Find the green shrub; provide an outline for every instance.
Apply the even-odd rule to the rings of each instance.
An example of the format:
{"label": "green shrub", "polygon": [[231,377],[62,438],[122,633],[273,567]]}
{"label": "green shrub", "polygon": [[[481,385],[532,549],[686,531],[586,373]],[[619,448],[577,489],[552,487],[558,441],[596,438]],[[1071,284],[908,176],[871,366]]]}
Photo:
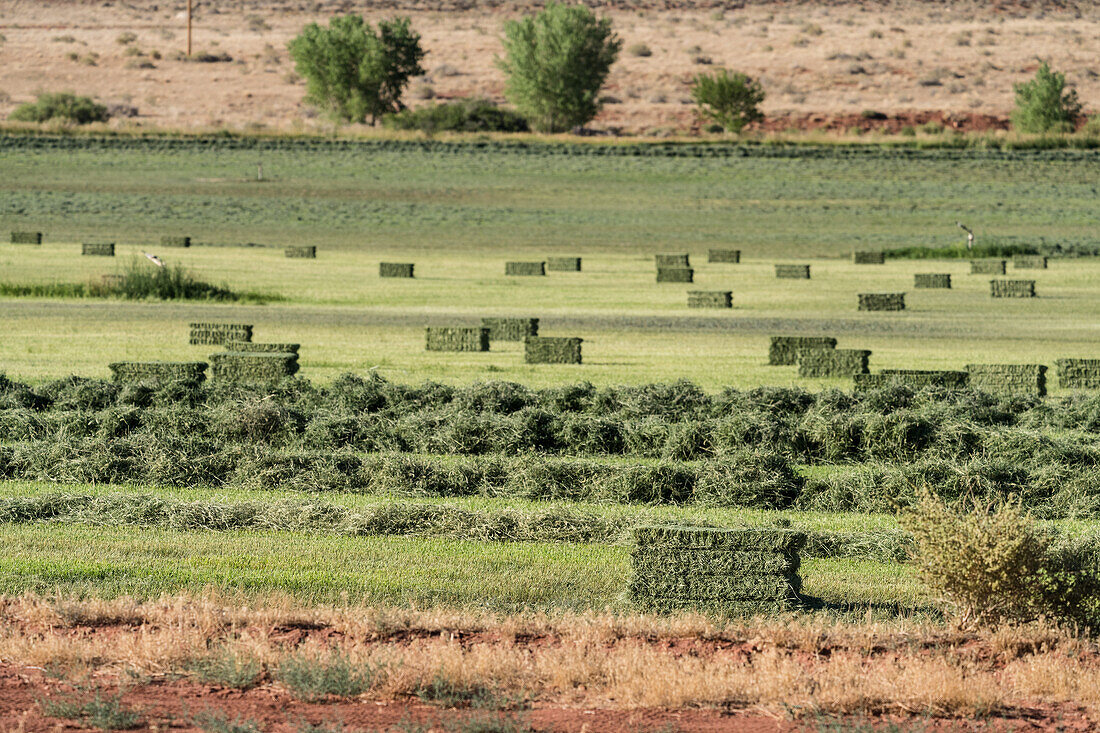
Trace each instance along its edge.
{"label": "green shrub", "polygon": [[59,120],[76,124],[86,124],[94,122],[105,122],[109,117],[107,108],[94,102],[91,98],[78,96],[71,93],[43,93],[38,95],[36,102],[19,105],[8,118],[14,121],[42,123],[53,120]]}
{"label": "green shrub", "polygon": [[407,110],[383,117],[383,125],[392,129],[407,130],[419,130],[427,133],[446,132],[525,132],[529,129],[526,120],[520,115],[510,110],[500,108],[488,100],[471,98],[433,105],[414,110]]}
{"label": "green shrub", "polygon": [[700,115],[721,125],[727,130],[736,133],[740,132],[747,124],[763,120],[763,115],[758,108],[765,98],[765,93],[760,83],[744,74],[721,69],[711,74],[698,74],[693,78],[691,95],[697,106]]}
{"label": "green shrub", "polygon": [[295,696],[306,701],[315,701],[330,696],[345,698],[356,697],[369,689],[381,669],[364,663],[355,663],[347,655],[333,650],[327,657],[301,653],[286,658],[277,669],[276,678],[290,689]]}
{"label": "green shrub", "polygon": [[201,682],[244,690],[254,687],[263,671],[263,665],[256,657],[240,654],[230,649],[221,649],[206,657],[195,660],[190,667],[191,674]]}
{"label": "green shrub", "polygon": [[505,95],[536,130],[543,132],[561,132],[586,123],[598,113],[600,106],[598,95],[623,44],[612,31],[610,18],[598,18],[585,6],[551,2],[537,15],[505,23],[503,44],[506,56],[498,64],[507,76]]}
{"label": "green shrub", "polygon": [[129,730],[139,726],[141,719],[140,714],[121,704],[121,694],[106,697],[98,690],[89,700],[85,693],[78,690],[60,696],[40,699],[38,703],[43,715],[48,717],[61,718],[76,721],[82,725],[103,730]]}
{"label": "green shrub", "polygon": [[195,715],[192,721],[195,726],[206,733],[260,733],[263,729],[262,724],[253,719],[236,716],[232,719],[224,712],[207,710]]}
{"label": "green shrub", "polygon": [[411,78],[425,73],[419,64],[425,54],[420,45],[420,36],[412,30],[408,17],[380,21],[376,30],[360,16],[348,15],[331,19],[326,29],[313,22],[288,44],[289,52],[296,65],[296,72],[307,80],[306,101],[328,112],[336,119],[349,122],[363,122],[369,117],[372,125],[385,114],[399,111],[402,107],[400,99]]}
{"label": "green shrub", "polygon": [[231,301],[238,300],[238,295],[224,286],[217,286],[198,279],[187,269],[180,265],[159,267],[134,258],[118,280],[104,287],[108,294],[113,294],[129,299],[150,299],[173,300],[177,299]]}
{"label": "green shrub", "polygon": [[1014,85],[1016,107],[1011,116],[1012,125],[1017,130],[1028,133],[1061,132],[1072,132],[1082,112],[1082,108],[1075,90],[1066,90],[1065,74],[1051,71],[1047,63],[1043,62],[1030,82]]}

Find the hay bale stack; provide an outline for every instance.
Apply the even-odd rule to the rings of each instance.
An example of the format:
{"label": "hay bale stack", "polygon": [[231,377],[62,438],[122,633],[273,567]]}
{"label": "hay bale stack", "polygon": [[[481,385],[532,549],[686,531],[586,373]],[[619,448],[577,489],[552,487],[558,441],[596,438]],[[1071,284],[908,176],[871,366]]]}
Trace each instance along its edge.
{"label": "hay bale stack", "polygon": [[42,232],[26,232],[12,231],[10,240],[12,244],[19,244],[42,245]]}
{"label": "hay bale stack", "polygon": [[852,377],[858,374],[867,374],[869,370],[869,358],[872,351],[853,349],[806,348],[799,351],[798,356],[799,375],[803,377]]}
{"label": "hay bale stack", "polygon": [[971,267],[970,274],[1005,274],[1006,270],[1006,261],[1002,259],[984,259],[982,260],[972,260],[970,263]]}
{"label": "hay bale stack", "polygon": [[526,363],[561,364],[582,364],[581,351],[581,346],[583,339],[575,337],[547,337],[529,336],[524,339]]}
{"label": "hay bale stack", "polygon": [[1039,255],[1015,255],[1013,258],[1013,267],[1016,269],[1048,269],[1048,257]]}
{"label": "hay bale stack", "polygon": [[115,243],[83,243],[81,252],[82,256],[106,256],[111,257],[115,256]]}
{"label": "hay bale stack", "polygon": [[1047,366],[1039,364],[971,364],[966,366],[969,376],[968,383],[971,388],[994,394],[1013,394],[1043,396],[1047,394],[1046,378]]}
{"label": "hay bale stack", "polygon": [[539,318],[482,318],[481,326],[489,330],[489,337],[491,341],[523,341],[529,336],[538,336]]}
{"label": "hay bale stack", "polygon": [[300,349],[300,344],[294,343],[260,343],[240,341],[226,341],[225,346],[226,350],[230,352],[247,353],[287,353],[298,354]]}
{"label": "hay bale stack", "polygon": [[249,324],[215,323],[190,323],[189,343],[193,345],[223,345],[230,341],[251,342],[253,325]]}
{"label": "hay bale stack", "polygon": [[277,381],[295,374],[299,368],[297,353],[272,352],[266,353],[228,351],[211,354],[212,378],[217,381],[250,382],[266,382]]}
{"label": "hay bale stack", "polygon": [[414,263],[397,263],[381,262],[379,266],[379,276],[385,278],[414,278]]}
{"label": "hay bale stack", "polygon": [[934,370],[884,370],[874,374],[854,374],[854,386],[856,391],[864,391],[881,388],[893,384],[901,384],[918,389],[929,386],[934,386],[952,389],[961,389],[966,387],[968,383],[968,372],[964,371]]}
{"label": "hay bale stack", "polygon": [[546,261],[548,271],[573,272],[581,272],[581,257],[548,257]]}
{"label": "hay bale stack", "polygon": [[880,251],[853,251],[853,264],[885,264],[885,254]]}
{"label": "hay bale stack", "polygon": [[800,551],[806,543],[805,534],[785,529],[727,529],[683,526],[679,527],[640,527],[635,530],[629,595],[632,602],[648,610],[659,612],[697,610],[733,616],[785,611],[801,605]]}
{"label": "hay bale stack", "polygon": [[1057,360],[1056,364],[1059,382],[1059,386],[1065,389],[1100,389],[1100,359],[1084,359],[1067,358]]}
{"label": "hay bale stack", "polygon": [[920,289],[951,289],[951,275],[944,273],[919,273],[914,275],[914,287]]}
{"label": "hay bale stack", "polygon": [[991,297],[998,298],[1032,298],[1036,297],[1035,286],[1035,280],[995,280],[990,280],[991,292]]}
{"label": "hay bale stack", "polygon": [[545,266],[545,262],[505,262],[505,276],[545,276],[546,272]]}
{"label": "hay bale stack", "polygon": [[688,291],[688,308],[732,308],[732,291]]}
{"label": "hay bale stack", "polygon": [[776,278],[781,279],[811,279],[810,269],[810,265],[776,264],[775,269]]}
{"label": "hay bale stack", "polygon": [[187,248],[191,246],[192,242],[190,236],[166,236],[161,236],[161,245],[165,247],[180,247]]}
{"label": "hay bale stack", "polygon": [[685,253],[681,254],[655,254],[655,263],[658,270],[662,268],[690,268],[689,254]]}
{"label": "hay bale stack", "polygon": [[694,269],[687,267],[663,267],[657,269],[656,282],[661,283],[692,283],[693,279]]}
{"label": "hay bale stack", "polygon": [[288,258],[300,258],[315,259],[316,257],[317,247],[312,245],[306,246],[287,246],[284,251],[285,257]]}
{"label": "hay bale stack", "polygon": [[708,252],[708,263],[740,263],[741,251],[734,249],[710,249]]}
{"label": "hay bale stack", "polygon": [[184,381],[196,383],[204,380],[207,367],[207,362],[179,362],[153,361],[151,362],[118,362],[109,364],[113,380],[117,382],[133,383],[148,382]]}
{"label": "hay bale stack", "polygon": [[835,349],[837,342],[837,338],[827,337],[787,336],[772,336],[769,349],[769,365],[797,365],[800,351],[807,349]]}
{"label": "hay bale stack", "polygon": [[488,328],[480,327],[426,327],[426,350],[431,351],[477,352],[489,351],[490,341],[490,333]]}
{"label": "hay bale stack", "polygon": [[905,293],[860,293],[858,296],[858,310],[863,311],[898,311],[905,310]]}

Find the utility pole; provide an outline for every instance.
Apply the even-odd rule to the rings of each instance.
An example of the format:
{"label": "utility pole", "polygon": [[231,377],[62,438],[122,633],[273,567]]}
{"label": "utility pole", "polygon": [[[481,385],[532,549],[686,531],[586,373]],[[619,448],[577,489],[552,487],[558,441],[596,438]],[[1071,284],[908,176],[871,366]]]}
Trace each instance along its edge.
{"label": "utility pole", "polygon": [[187,55],[189,59],[192,54],[192,4],[193,0],[188,0],[187,5]]}

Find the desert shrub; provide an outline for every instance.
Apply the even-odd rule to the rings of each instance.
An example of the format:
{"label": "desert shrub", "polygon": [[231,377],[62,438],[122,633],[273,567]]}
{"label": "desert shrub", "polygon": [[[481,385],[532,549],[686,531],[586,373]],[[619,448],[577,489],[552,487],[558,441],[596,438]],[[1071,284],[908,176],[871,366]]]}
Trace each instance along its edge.
{"label": "desert shrub", "polygon": [[414,110],[408,109],[383,117],[383,126],[400,130],[417,130],[428,133],[445,132],[527,132],[529,128],[526,120],[518,113],[499,107],[489,100],[471,98],[427,106]]}
{"label": "desert shrub", "polygon": [[505,23],[503,44],[505,55],[498,63],[507,76],[505,94],[533,128],[541,132],[561,132],[586,123],[599,112],[599,92],[621,48],[621,42],[613,32],[609,18],[598,19],[586,6],[550,2],[539,14]]}
{"label": "desert shrub", "polygon": [[347,15],[333,18],[326,29],[313,22],[288,44],[289,52],[296,65],[296,70],[307,82],[306,101],[330,113],[336,119],[349,122],[364,122],[369,117],[372,125],[385,114],[399,111],[402,107],[401,97],[411,78],[425,73],[420,63],[425,54],[420,45],[420,36],[412,30],[408,17],[379,21],[377,31],[359,15]]}
{"label": "desert shrub", "polygon": [[286,658],[279,664],[275,674],[276,679],[287,687],[295,696],[307,701],[314,701],[330,696],[345,698],[355,697],[368,690],[382,672],[381,668],[365,662],[357,662],[342,652],[332,651],[325,655],[300,652]]}
{"label": "desert shrub", "polygon": [[89,97],[77,96],[71,93],[41,93],[35,102],[22,104],[10,114],[9,119],[15,121],[40,123],[55,120],[80,124],[86,124],[94,122],[105,122],[108,118],[106,107],[96,103]]}
{"label": "desert shrub", "polygon": [[651,57],[653,52],[650,47],[644,43],[633,43],[626,50],[629,55],[637,57]]}
{"label": "desert shrub", "polygon": [[97,690],[90,698],[83,692],[78,690],[73,692],[49,698],[40,699],[38,703],[43,715],[49,717],[62,718],[76,721],[82,725],[106,731],[134,729],[141,724],[141,715],[121,703],[121,693],[108,696]]}
{"label": "desert shrub", "polygon": [[711,74],[697,74],[692,81],[691,96],[697,106],[700,116],[713,121],[731,132],[738,133],[748,124],[762,120],[763,115],[759,108],[765,97],[764,91],[760,83],[744,74],[721,69]]}
{"label": "desert shrub", "polygon": [[1082,108],[1075,90],[1066,90],[1066,82],[1064,73],[1053,72],[1047,63],[1043,62],[1038,69],[1034,78],[1030,81],[1014,86],[1016,106],[1011,116],[1013,127],[1019,131],[1031,133],[1058,132],[1071,132],[1082,113]]}
{"label": "desert shrub", "polygon": [[228,648],[216,649],[208,656],[194,660],[189,668],[190,673],[200,682],[245,690],[256,685],[264,670],[262,662],[254,656],[240,653]]}

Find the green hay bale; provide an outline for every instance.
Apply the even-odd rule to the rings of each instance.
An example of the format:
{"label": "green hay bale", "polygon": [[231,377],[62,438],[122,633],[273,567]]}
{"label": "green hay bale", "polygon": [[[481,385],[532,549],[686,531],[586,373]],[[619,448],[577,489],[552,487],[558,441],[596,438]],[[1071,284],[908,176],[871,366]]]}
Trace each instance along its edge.
{"label": "green hay bale", "polygon": [[489,337],[491,341],[523,341],[529,336],[538,336],[539,318],[497,318],[487,317],[482,319],[481,326],[489,330]]}
{"label": "green hay bale", "polygon": [[41,232],[24,232],[12,231],[10,240],[12,244],[20,244],[41,245],[43,236]]}
{"label": "green hay bale", "polygon": [[767,616],[782,612],[800,609],[803,605],[802,599],[796,594],[792,594],[785,598],[766,600],[734,600],[649,598],[636,597],[631,599],[635,605],[651,613],[664,614],[673,614],[685,611],[703,612],[727,618],[745,618],[755,616]]}
{"label": "green hay bale", "polygon": [[1013,267],[1016,269],[1048,269],[1048,257],[1039,255],[1015,255],[1013,258]]}
{"label": "green hay bale", "polygon": [[177,381],[200,382],[204,379],[207,366],[207,362],[179,362],[154,361],[150,362],[118,362],[109,364],[113,380],[117,382],[133,383]]}
{"label": "green hay bale", "polygon": [[192,242],[190,236],[161,236],[161,245],[165,247],[181,247],[186,248],[191,246]]}
{"label": "green hay bale", "polygon": [[545,262],[505,262],[505,276],[545,276],[546,272],[545,266]]}
{"label": "green hay bale", "polygon": [[629,594],[635,598],[664,598],[668,599],[685,598],[696,600],[784,600],[801,592],[801,579],[797,573],[788,575],[765,575],[749,574],[734,576],[689,574],[675,575],[665,573],[647,577],[634,576],[629,583]]}
{"label": "green hay bale", "polygon": [[775,264],[775,270],[776,278],[781,279],[811,279],[811,272],[809,264],[802,265],[798,264]]}
{"label": "green hay bale", "polygon": [[708,263],[733,263],[735,264],[740,262],[741,251],[734,249],[708,249]]}
{"label": "green hay bale", "polygon": [[1036,297],[1034,280],[995,280],[990,280],[991,292],[991,297],[998,298],[1032,298]]}
{"label": "green hay bale", "polygon": [[858,310],[863,311],[898,311],[905,310],[905,293],[860,293],[858,296]]}
{"label": "green hay bale", "polygon": [[111,257],[115,256],[115,243],[82,243],[82,256],[107,256]]}
{"label": "green hay bale", "polygon": [[524,339],[525,351],[525,363],[538,364],[582,364],[581,347],[583,339],[575,337],[549,337],[529,336]]}
{"label": "green hay bale", "polygon": [[663,267],[657,269],[656,278],[656,282],[661,283],[692,283],[694,270],[692,268],[676,267]]}
{"label": "green hay bale", "polygon": [[853,264],[885,264],[885,254],[880,251],[853,251]]}
{"label": "green hay bale", "polygon": [[393,278],[414,278],[414,263],[397,263],[381,262],[379,266],[379,273],[380,277]]}
{"label": "green hay bale", "polygon": [[230,341],[251,342],[253,325],[249,324],[215,323],[190,323],[189,343],[193,345],[223,345]]}
{"label": "green hay bale", "polygon": [[971,267],[970,274],[1005,274],[1006,270],[1006,261],[1002,259],[985,259],[983,260],[972,260],[970,263]]}
{"label": "green hay bale", "polygon": [[479,352],[489,351],[490,341],[490,333],[488,328],[444,327],[426,327],[426,350],[431,351]]}
{"label": "green hay bale", "polygon": [[1060,387],[1067,389],[1100,389],[1100,359],[1086,359],[1066,358],[1055,361]]}
{"label": "green hay bale", "polygon": [[1047,392],[1046,378],[1047,366],[1039,364],[971,364],[966,366],[969,377],[968,382],[970,387],[987,393],[1000,394],[1045,396]]}
{"label": "green hay bale", "polygon": [[799,375],[803,377],[852,377],[858,374],[866,374],[870,371],[868,367],[870,350],[845,349],[820,349],[812,348],[800,350],[798,357]]}
{"label": "green hay bale", "polygon": [[940,273],[919,273],[914,275],[914,287],[920,289],[949,289],[952,287],[950,274]]}
{"label": "green hay bale", "polygon": [[837,342],[837,338],[827,337],[793,336],[772,336],[770,340],[769,355],[769,365],[797,365],[799,352],[804,349],[835,349]]}
{"label": "green hay bale", "polygon": [[772,552],[742,551],[732,551],[721,549],[680,549],[663,546],[650,546],[638,545],[632,551],[632,562],[636,575],[682,575],[690,572],[705,575],[735,575],[749,573],[761,575],[788,575],[798,572],[800,565],[798,554],[785,554]]}
{"label": "green hay bale", "polygon": [[689,268],[691,267],[688,253],[677,254],[655,254],[655,263],[658,270],[665,268]]}
{"label": "green hay bale", "polygon": [[210,355],[212,367],[212,378],[217,381],[250,382],[266,382],[277,381],[295,374],[299,369],[297,353],[266,353],[222,352]]}
{"label": "green hay bale", "polygon": [[286,258],[297,258],[316,259],[317,246],[309,245],[307,246],[289,246],[285,248],[284,253]]}
{"label": "green hay bale", "polygon": [[300,349],[300,344],[294,343],[260,343],[230,340],[225,342],[226,350],[231,352],[246,353],[287,353],[298,354]]}
{"label": "green hay bale", "polygon": [[580,257],[548,257],[546,261],[548,271],[573,272],[580,272],[582,268],[582,261]]}
{"label": "green hay bale", "polygon": [[666,548],[672,550],[683,550],[687,549],[774,553],[790,555],[795,554],[804,546],[807,538],[804,533],[782,528],[761,528],[733,529],[687,526],[645,526],[635,528],[633,538],[636,545],[649,549]]}
{"label": "green hay bale", "polygon": [[732,308],[732,291],[688,291],[688,308]]}
{"label": "green hay bale", "polygon": [[951,389],[961,389],[966,387],[968,383],[968,373],[964,371],[934,370],[883,370],[879,373],[873,374],[854,374],[854,385],[856,391],[864,391],[881,388],[893,384],[901,384],[918,389],[930,386],[935,386]]}

